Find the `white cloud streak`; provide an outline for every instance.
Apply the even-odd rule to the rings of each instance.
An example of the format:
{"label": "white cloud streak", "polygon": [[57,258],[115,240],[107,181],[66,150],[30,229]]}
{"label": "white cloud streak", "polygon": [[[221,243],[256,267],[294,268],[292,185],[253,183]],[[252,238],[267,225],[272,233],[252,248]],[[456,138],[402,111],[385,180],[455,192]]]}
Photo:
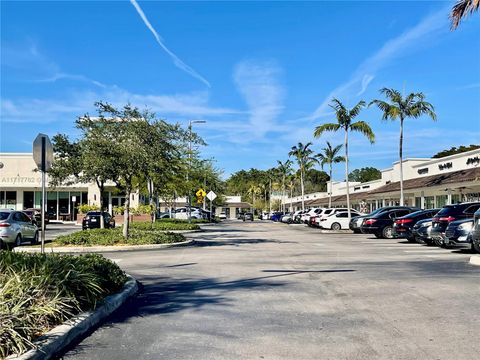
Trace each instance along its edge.
{"label": "white cloud streak", "polygon": [[283,102],[285,95],[285,90],[278,80],[281,73],[281,69],[275,62],[269,61],[261,61],[247,60],[239,63],[235,66],[233,75],[234,81],[239,91],[244,97],[250,112],[249,122],[251,126],[251,133],[257,138],[261,138],[268,132],[274,129],[276,125],[275,121],[278,116],[284,109]]}
{"label": "white cloud streak", "polygon": [[325,116],[329,113],[329,104],[332,98],[337,97],[343,100],[351,98],[355,96],[359,96],[367,90],[368,86],[375,76],[375,73],[382,69],[390,62],[405,55],[410,50],[417,50],[431,36],[436,35],[443,31],[448,31],[448,20],[446,8],[443,8],[438,11],[424,18],[415,26],[409,29],[398,36],[388,41],[375,53],[359,65],[348,81],[340,85],[328,94],[324,101],[320,105],[311,115],[306,117],[305,120],[314,120],[320,117]]}
{"label": "white cloud streak", "polygon": [[151,24],[143,11],[139,5],[136,0],[129,0],[135,8],[144,23],[153,35],[156,41],[165,52],[169,55],[173,62],[175,66],[188,74],[204,83],[206,86],[211,87],[210,83],[203,77],[199,74],[192,68],[186,64],[176,55],[171,51],[167,48],[162,39],[155,29]]}

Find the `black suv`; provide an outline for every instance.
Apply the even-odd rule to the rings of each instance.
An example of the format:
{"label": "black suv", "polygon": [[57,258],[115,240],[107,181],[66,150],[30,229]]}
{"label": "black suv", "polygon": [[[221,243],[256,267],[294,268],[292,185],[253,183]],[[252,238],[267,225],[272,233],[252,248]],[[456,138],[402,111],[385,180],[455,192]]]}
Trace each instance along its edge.
{"label": "black suv", "polygon": [[100,213],[99,211],[91,211],[87,213],[82,222],[82,229],[84,230],[96,228],[100,228],[100,217],[102,213],[104,220],[104,228],[115,228],[115,221],[114,219],[109,213],[105,212]]}
{"label": "black suv", "polygon": [[389,206],[387,207],[382,207],[377,209],[366,215],[359,216],[353,217],[352,218],[349,224],[349,228],[355,233],[361,233],[361,226],[362,226],[365,219],[368,218],[372,217],[377,214],[388,210],[405,208],[404,207],[398,206]]}
{"label": "black suv", "polygon": [[400,207],[398,208],[390,209],[376,214],[370,217],[365,218],[363,223],[361,227],[361,231],[366,234],[372,234],[379,238],[393,238],[393,225],[395,219],[420,210],[421,209],[416,208],[406,207]]}
{"label": "black suv", "polygon": [[469,202],[467,203],[462,203],[444,206],[436,215],[432,220],[431,236],[432,238],[438,246],[443,246],[446,240],[445,233],[446,229],[450,222],[457,220],[468,219],[473,218],[474,214],[480,207],[480,202]]}
{"label": "black suv", "polygon": [[413,227],[418,221],[431,218],[437,214],[440,209],[429,209],[427,210],[422,210],[411,213],[399,218],[394,221],[393,228],[393,233],[394,237],[399,238],[404,238],[411,242],[415,242],[415,236],[413,232]]}

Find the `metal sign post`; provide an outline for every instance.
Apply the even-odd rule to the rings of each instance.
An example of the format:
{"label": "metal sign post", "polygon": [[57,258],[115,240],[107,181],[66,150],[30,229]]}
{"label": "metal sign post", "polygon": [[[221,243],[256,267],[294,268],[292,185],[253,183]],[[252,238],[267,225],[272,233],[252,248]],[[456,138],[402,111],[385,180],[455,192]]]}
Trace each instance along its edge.
{"label": "metal sign post", "polygon": [[210,192],[205,196],[210,200],[210,222],[212,219],[212,204],[213,200],[218,196],[212,191],[208,191]]}
{"label": "metal sign post", "polygon": [[33,157],[36,164],[42,173],[41,179],[42,183],[42,195],[41,218],[41,253],[44,253],[45,239],[45,221],[46,199],[46,172],[50,170],[53,162],[53,147],[48,136],[42,133],[38,134],[33,143]]}

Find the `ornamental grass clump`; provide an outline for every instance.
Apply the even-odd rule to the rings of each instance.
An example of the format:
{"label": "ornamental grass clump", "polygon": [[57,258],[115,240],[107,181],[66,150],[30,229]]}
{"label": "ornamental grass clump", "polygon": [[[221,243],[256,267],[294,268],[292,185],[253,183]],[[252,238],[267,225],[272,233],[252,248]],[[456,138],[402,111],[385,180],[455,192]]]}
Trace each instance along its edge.
{"label": "ornamental grass clump", "polygon": [[33,341],[47,331],[82,311],[89,310],[95,308],[98,302],[108,295],[120,291],[127,279],[125,273],[114,263],[100,255],[92,254],[78,256],[50,254],[31,254],[0,251],[0,359],[12,354],[20,354],[34,347]]}

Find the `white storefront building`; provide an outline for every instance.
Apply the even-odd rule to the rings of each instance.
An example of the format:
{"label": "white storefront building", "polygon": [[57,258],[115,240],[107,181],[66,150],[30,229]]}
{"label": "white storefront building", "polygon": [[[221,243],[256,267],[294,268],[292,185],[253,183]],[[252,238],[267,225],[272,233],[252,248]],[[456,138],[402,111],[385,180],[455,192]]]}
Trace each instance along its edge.
{"label": "white storefront building", "polygon": [[[441,158],[422,159],[414,158],[403,160],[403,172],[404,202],[406,206],[415,206],[421,208],[435,208],[454,203],[466,201],[480,201],[480,149],[470,151]],[[350,182],[349,187],[351,206],[367,213],[381,206],[398,205],[400,201],[400,162],[395,162],[392,167],[381,171],[381,179],[364,183]],[[305,208],[320,207],[328,205],[330,192],[332,197],[332,207],[346,206],[346,182],[333,182],[332,186],[328,183],[327,192],[322,193],[306,194],[304,198]],[[292,211],[302,209],[301,196],[287,198],[283,201]]]}
{"label": "white storefront building", "polygon": [[[41,174],[38,170],[31,153],[0,153],[0,208],[6,208],[18,210],[41,207]],[[68,186],[61,186],[53,188],[49,186],[47,174],[47,184],[46,207],[50,217],[59,220],[73,220],[76,215],[74,208],[81,204],[100,205],[100,194],[96,184],[85,184],[79,183]],[[123,206],[125,200],[125,196],[118,192],[113,183],[105,186],[104,201],[105,206],[111,214],[114,206]],[[131,203],[132,207],[138,206],[139,201],[139,197],[136,193],[131,195]]]}

